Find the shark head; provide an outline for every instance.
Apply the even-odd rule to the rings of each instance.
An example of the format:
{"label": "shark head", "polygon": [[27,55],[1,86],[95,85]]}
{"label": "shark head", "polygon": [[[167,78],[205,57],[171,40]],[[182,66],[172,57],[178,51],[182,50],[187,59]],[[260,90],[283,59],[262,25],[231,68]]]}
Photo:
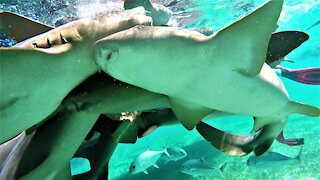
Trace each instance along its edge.
{"label": "shark head", "polygon": [[[95,53],[96,64],[104,71],[115,78],[125,82],[133,84],[156,92],[160,85],[165,85],[160,83],[170,83],[167,78],[174,78],[182,83],[185,78],[186,71],[192,71],[194,68],[194,62],[192,58],[194,52],[198,50],[197,59],[198,60],[204,59],[207,54],[205,52],[207,48],[203,46],[200,42],[206,41],[207,37],[195,31],[188,30],[170,27],[152,27],[139,25],[130,29],[116,33],[98,41],[95,46]],[[190,57],[190,59],[186,61],[186,57]],[[170,75],[171,72],[175,72],[175,74]],[[190,44],[189,46],[185,44]]]}
{"label": "shark head", "polygon": [[[226,69],[231,69],[250,76],[254,76],[259,73],[265,60],[269,40],[280,13],[282,5],[282,1],[269,1],[245,17],[233,23],[216,33],[208,37],[201,34],[195,31],[185,29],[170,27],[151,27],[139,25],[135,27],[110,35],[98,41],[95,46],[95,50],[96,62],[101,69],[115,78],[120,80],[157,93],[169,94],[177,93],[176,87],[189,87],[191,82],[196,82],[195,86],[200,78],[208,77],[201,72],[209,72]],[[264,23],[265,15],[271,12],[274,12],[267,16],[271,20]],[[241,61],[236,60],[241,56]]]}

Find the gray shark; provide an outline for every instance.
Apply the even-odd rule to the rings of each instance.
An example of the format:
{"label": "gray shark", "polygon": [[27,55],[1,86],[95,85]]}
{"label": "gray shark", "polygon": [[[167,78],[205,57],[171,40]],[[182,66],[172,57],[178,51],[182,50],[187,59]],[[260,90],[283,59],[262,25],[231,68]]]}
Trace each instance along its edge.
{"label": "gray shark", "polygon": [[241,139],[226,133],[221,132],[219,136],[227,138],[218,139],[207,136],[211,129],[206,126],[198,126],[198,131],[217,148],[226,153],[239,156],[249,154],[252,150],[257,155],[261,155],[269,148],[276,137],[283,129],[286,123],[288,114],[298,113],[316,117],[320,116],[320,109],[290,100],[283,84],[276,74],[265,62],[269,40],[279,17],[283,2],[279,0],[270,0],[251,13],[216,33],[208,37],[197,32],[179,28],[165,27],[153,27],[139,26],[113,34],[97,42],[95,46],[96,62],[101,69],[115,78],[130,84],[158,93],[167,95],[174,113],[181,123],[188,129],[196,127],[203,118],[214,111],[220,111],[229,113],[250,115],[256,118],[253,130],[258,133],[248,136],[246,143]]}

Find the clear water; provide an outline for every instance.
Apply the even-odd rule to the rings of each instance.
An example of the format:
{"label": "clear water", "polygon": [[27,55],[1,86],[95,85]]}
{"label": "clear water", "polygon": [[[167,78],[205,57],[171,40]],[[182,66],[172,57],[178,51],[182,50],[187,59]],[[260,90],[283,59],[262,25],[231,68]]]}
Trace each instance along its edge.
{"label": "clear water", "polygon": [[[208,161],[217,163],[219,166],[228,161],[225,172],[199,179],[320,179],[320,172],[319,168],[320,156],[320,127],[319,118],[312,118],[300,115],[291,115],[286,126],[284,131],[287,138],[301,137],[305,138],[305,144],[303,145],[302,162],[286,168],[279,167],[279,171],[268,171],[261,169],[258,170],[247,167],[246,161],[250,155],[243,157],[232,157],[224,154],[215,149],[194,130],[189,132],[180,125],[162,127],[144,138],[138,139],[137,143],[133,144],[119,144],[116,149],[109,163],[109,176],[110,180],[145,179],[193,179],[193,177],[180,172],[180,167],[183,162],[189,159],[202,158],[202,157]],[[195,12],[200,12],[200,16],[197,21],[184,27],[190,28],[193,27],[205,27],[210,28],[216,31],[236,20],[264,2],[264,0],[250,0],[246,1],[236,0],[194,0],[188,7],[186,11],[190,13]],[[291,30],[305,30],[320,19],[320,2],[317,0],[286,0],[285,5],[278,23],[279,27],[276,31]],[[187,157],[176,162],[169,162],[167,165],[160,161],[158,164],[160,168],[158,169],[152,167],[148,169],[148,175],[142,173],[134,175],[128,173],[131,162],[141,153],[148,149],[161,150],[165,147],[170,147],[175,146],[182,147],[188,153]],[[310,35],[310,39],[301,46],[288,55],[287,58],[293,60],[295,63],[283,63],[283,67],[293,68],[295,69],[309,67],[320,67],[320,25],[306,31]],[[308,85],[295,82],[286,78],[282,78],[291,98],[293,100],[320,107],[320,85]],[[32,6],[30,2],[21,0],[21,2],[15,1],[6,1],[0,2],[1,9],[12,10],[39,20],[49,24],[54,24],[54,20],[61,18],[65,13],[52,13],[51,16],[42,13]],[[253,122],[250,117],[240,116],[234,116],[215,119],[206,118],[208,123],[222,130],[233,133],[237,133],[250,132]],[[294,158],[298,153],[301,147],[290,147],[276,142],[271,146],[271,151],[278,152]],[[75,12],[69,10],[73,6],[59,6],[63,12]],[[58,1],[47,1],[54,5],[59,5]],[[80,7],[86,1],[77,1]],[[239,8],[245,3],[249,4],[244,8]],[[97,6],[90,6],[94,11]],[[111,4],[110,1],[103,5]]]}

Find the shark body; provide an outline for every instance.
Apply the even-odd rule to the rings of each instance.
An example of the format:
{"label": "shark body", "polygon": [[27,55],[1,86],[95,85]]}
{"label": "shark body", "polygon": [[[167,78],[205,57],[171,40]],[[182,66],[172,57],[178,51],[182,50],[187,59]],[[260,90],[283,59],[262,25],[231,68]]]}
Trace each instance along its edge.
{"label": "shark body", "polygon": [[[18,134],[43,120],[56,110],[66,95],[75,87],[87,78],[97,72],[98,69],[93,59],[92,49],[96,40],[111,34],[134,26],[138,24],[151,25],[151,18],[133,11],[111,12],[72,22],[65,25],[28,39],[19,43],[14,48],[0,48],[0,70],[1,76],[0,83],[1,93],[6,95],[0,97],[1,134],[0,143],[4,142]],[[19,39],[24,39],[24,37],[19,37]]]}
{"label": "shark body", "polygon": [[[169,27],[152,27],[138,26],[109,36],[97,42],[96,47],[96,60],[99,67],[113,77],[130,84],[161,94],[167,95],[171,106],[176,116],[189,131],[197,126],[198,131],[217,148],[231,155],[244,155],[254,150],[256,155],[260,155],[268,149],[276,137],[283,130],[288,114],[299,113],[315,117],[319,116],[320,112],[318,108],[291,101],[282,82],[271,68],[265,63],[269,41],[280,14],[283,2],[279,0],[270,0],[245,17],[235,22],[218,32],[208,37],[194,31]],[[215,111],[220,111],[228,113],[250,115],[256,118],[253,130],[257,133],[245,140],[224,132],[217,133],[200,121],[206,116]]]}

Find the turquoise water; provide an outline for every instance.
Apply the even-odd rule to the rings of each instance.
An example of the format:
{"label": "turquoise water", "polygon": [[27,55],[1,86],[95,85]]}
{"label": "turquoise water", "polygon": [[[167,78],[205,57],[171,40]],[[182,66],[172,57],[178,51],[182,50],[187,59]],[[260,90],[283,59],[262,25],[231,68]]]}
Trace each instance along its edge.
{"label": "turquoise water", "polygon": [[[207,161],[216,163],[218,167],[227,162],[227,165],[223,173],[218,173],[199,179],[313,179],[320,179],[320,172],[319,168],[320,156],[320,138],[319,133],[320,129],[319,118],[312,118],[300,115],[291,115],[284,130],[286,138],[294,138],[299,137],[305,139],[300,163],[295,164],[285,169],[279,167],[279,171],[269,171],[261,169],[258,170],[250,168],[246,165],[246,161],[253,154],[243,157],[234,157],[224,154],[217,150],[201,137],[196,130],[188,131],[180,125],[167,126],[159,128],[149,135],[140,139],[134,144],[119,144],[116,149],[109,163],[109,179],[114,180],[141,179],[194,179],[193,177],[180,172],[180,168],[183,163],[190,159],[204,158]],[[294,63],[287,62],[282,64],[284,67],[296,69],[310,67],[320,67],[320,25],[306,31],[307,28],[320,19],[320,3],[316,0],[302,1],[304,0],[287,0],[278,23],[279,27],[276,31],[293,30],[300,30],[305,31],[310,35],[310,39],[286,57],[294,61]],[[206,27],[217,31],[246,14],[264,2],[264,0],[247,1],[233,0],[195,0],[186,11],[190,12],[198,12],[201,14],[198,20],[187,26],[187,28],[198,27]],[[149,167],[148,171],[148,175],[141,173],[134,175],[129,174],[129,168],[132,161],[141,153],[148,149],[157,150],[163,150],[164,147],[171,147],[174,146],[182,147],[188,154],[185,158],[176,162],[170,162],[166,165],[160,160],[158,164],[160,168]],[[284,78],[282,78],[292,100],[301,102],[315,106],[320,107],[320,86],[303,84]],[[225,131],[232,133],[247,133],[251,131],[253,124],[252,118],[244,116],[234,116],[212,119],[208,116],[206,122],[213,126]],[[284,154],[291,157],[295,157],[298,153],[301,147],[292,147],[274,142],[270,150]],[[45,17],[45,22],[50,24],[54,18]],[[240,8],[246,3],[246,8]],[[40,16],[33,15],[36,18]]]}
{"label": "turquoise water", "polygon": [[[180,167],[182,163],[190,159],[194,159],[203,157],[210,162],[214,162],[220,165],[228,161],[228,163],[223,174],[218,173],[201,179],[297,179],[305,180],[306,178],[311,180],[320,179],[320,172],[319,168],[320,156],[320,127],[319,118],[312,118],[300,115],[291,115],[284,130],[285,136],[289,138],[300,137],[306,138],[301,158],[301,163],[295,164],[285,169],[280,167],[278,171],[267,171],[262,169],[258,170],[250,168],[246,165],[246,160],[253,154],[243,157],[234,157],[226,155],[218,151],[200,136],[196,130],[188,131],[180,125],[176,125],[168,127],[162,127],[144,138],[138,139],[137,144],[119,144],[112,157],[109,165],[110,179],[114,180],[141,179],[151,180],[158,179],[193,179],[193,177],[180,172]],[[291,30],[305,30],[315,22],[319,20],[320,14],[320,2],[315,1],[285,1],[285,5],[279,23],[279,27],[276,31]],[[245,2],[243,1],[220,1],[198,0],[195,9],[203,11],[204,13],[197,22],[192,25],[195,27],[206,27],[211,28],[216,31],[235,20],[240,16],[245,15],[244,11],[235,11],[232,7],[238,2]],[[169,146],[176,146],[184,148],[188,154],[187,157],[176,162],[171,162],[165,165],[161,161],[158,163],[159,169],[152,167],[148,168],[148,175],[142,173],[134,175],[128,173],[131,162],[141,153],[148,149],[160,150]],[[320,25],[306,32],[310,35],[310,39],[301,46],[286,57],[294,61],[294,63],[283,63],[283,67],[293,68],[295,69],[309,67],[320,67]],[[282,78],[291,99],[320,107],[320,86],[308,85],[295,82],[286,78]],[[253,122],[250,117],[240,116],[227,117],[214,119],[207,118],[207,122],[215,127],[228,132],[237,133],[250,132]],[[298,154],[300,147],[292,147],[274,142],[270,150],[294,157]],[[258,6],[265,1],[254,1],[254,6]]]}

